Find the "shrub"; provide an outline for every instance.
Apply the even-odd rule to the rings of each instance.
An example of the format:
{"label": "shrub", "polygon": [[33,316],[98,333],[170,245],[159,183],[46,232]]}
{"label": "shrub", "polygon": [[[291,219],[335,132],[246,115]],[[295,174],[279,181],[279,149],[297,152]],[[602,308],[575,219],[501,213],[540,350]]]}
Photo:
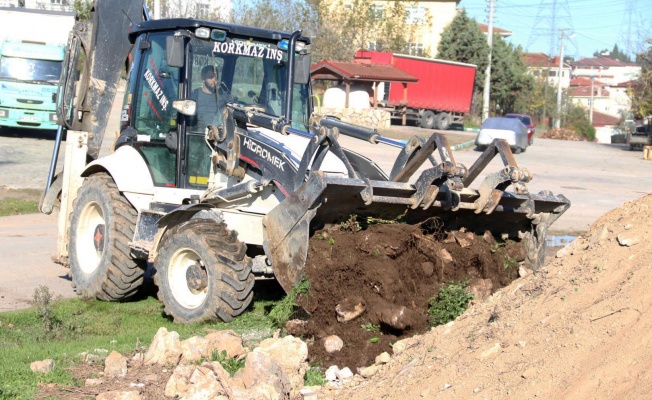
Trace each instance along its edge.
{"label": "shrub", "polygon": [[577,106],[571,106],[567,114],[566,119],[566,126],[574,131],[578,134],[586,138],[587,140],[592,141],[595,139],[596,130],[591,124],[585,113],[585,109],[581,107]]}
{"label": "shrub", "polygon": [[286,321],[289,320],[292,315],[298,307],[296,300],[299,295],[308,293],[310,286],[310,282],[304,279],[288,293],[286,297],[279,301],[272,309],[269,314],[269,318],[273,321],[275,325],[279,327],[283,326]]}

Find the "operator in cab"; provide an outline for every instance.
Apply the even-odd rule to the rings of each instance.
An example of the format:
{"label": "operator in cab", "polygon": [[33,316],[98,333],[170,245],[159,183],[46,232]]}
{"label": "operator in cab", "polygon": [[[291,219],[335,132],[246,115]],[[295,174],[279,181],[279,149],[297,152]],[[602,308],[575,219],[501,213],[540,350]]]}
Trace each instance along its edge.
{"label": "operator in cab", "polygon": [[197,104],[196,118],[192,125],[197,129],[203,131],[208,125],[219,126],[222,122],[222,114],[227,103],[232,100],[229,92],[219,84],[219,72],[211,65],[205,65],[201,71],[201,78],[204,85],[192,91],[191,97]]}

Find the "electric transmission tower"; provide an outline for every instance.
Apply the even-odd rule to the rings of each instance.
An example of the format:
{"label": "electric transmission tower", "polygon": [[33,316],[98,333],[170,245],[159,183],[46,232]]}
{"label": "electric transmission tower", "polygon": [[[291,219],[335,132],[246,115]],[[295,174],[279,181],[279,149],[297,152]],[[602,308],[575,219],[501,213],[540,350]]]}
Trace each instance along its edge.
{"label": "electric transmission tower", "polygon": [[[559,47],[559,33],[562,28],[568,32],[573,32],[573,25],[568,0],[541,0],[538,12],[537,13],[526,48],[527,51],[531,51],[531,46],[543,40],[547,40],[548,46],[548,50],[547,55],[551,57],[558,53]],[[579,51],[575,43],[569,39],[570,49],[574,50],[575,57],[579,58]],[[569,54],[574,54],[570,50]]]}

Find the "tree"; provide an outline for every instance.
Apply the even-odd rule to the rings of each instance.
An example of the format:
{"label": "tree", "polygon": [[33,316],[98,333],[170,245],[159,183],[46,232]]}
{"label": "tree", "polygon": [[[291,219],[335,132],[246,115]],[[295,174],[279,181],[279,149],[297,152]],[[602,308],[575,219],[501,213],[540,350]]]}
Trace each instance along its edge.
{"label": "tree", "polygon": [[90,0],[74,0],[72,4],[72,8],[73,12],[77,15],[78,20],[82,22],[90,20],[90,12],[93,6],[93,2]]}
{"label": "tree", "polygon": [[522,112],[522,109],[515,107],[520,93],[531,93],[534,83],[532,75],[528,74],[524,59],[522,50],[520,46],[516,48],[511,44],[509,44],[498,35],[496,33],[493,40],[492,68],[491,77],[490,96],[491,100],[495,106],[494,109],[500,110],[499,114],[503,114],[507,112]]}
{"label": "tree", "polygon": [[637,118],[641,118],[647,116],[652,115],[652,38],[647,40],[648,49],[638,54],[637,59],[641,66],[641,74],[635,84],[630,90],[630,96],[632,99],[632,111]]}
{"label": "tree", "polygon": [[443,59],[473,64],[477,66],[476,76],[474,85],[475,99],[482,99],[481,93],[484,87],[485,73],[488,62],[489,48],[486,37],[475,20],[468,17],[464,10],[458,14],[447,27],[443,30],[437,52],[437,57]]}

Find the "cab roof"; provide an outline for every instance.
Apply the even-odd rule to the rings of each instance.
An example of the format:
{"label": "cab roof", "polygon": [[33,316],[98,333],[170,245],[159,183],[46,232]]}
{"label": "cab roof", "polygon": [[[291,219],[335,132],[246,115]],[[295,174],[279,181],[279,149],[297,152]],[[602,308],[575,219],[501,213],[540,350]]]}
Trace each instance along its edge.
{"label": "cab roof", "polygon": [[[176,18],[172,19],[164,19],[144,21],[133,25],[129,34],[130,41],[133,43],[138,35],[146,32],[167,31],[173,31],[183,29],[193,31],[200,27],[206,27],[212,29],[221,29],[232,35],[271,40],[275,40],[290,39],[291,33],[257,28],[248,26],[211,21],[181,18]],[[297,40],[310,44],[311,42],[309,37],[302,36]]]}

